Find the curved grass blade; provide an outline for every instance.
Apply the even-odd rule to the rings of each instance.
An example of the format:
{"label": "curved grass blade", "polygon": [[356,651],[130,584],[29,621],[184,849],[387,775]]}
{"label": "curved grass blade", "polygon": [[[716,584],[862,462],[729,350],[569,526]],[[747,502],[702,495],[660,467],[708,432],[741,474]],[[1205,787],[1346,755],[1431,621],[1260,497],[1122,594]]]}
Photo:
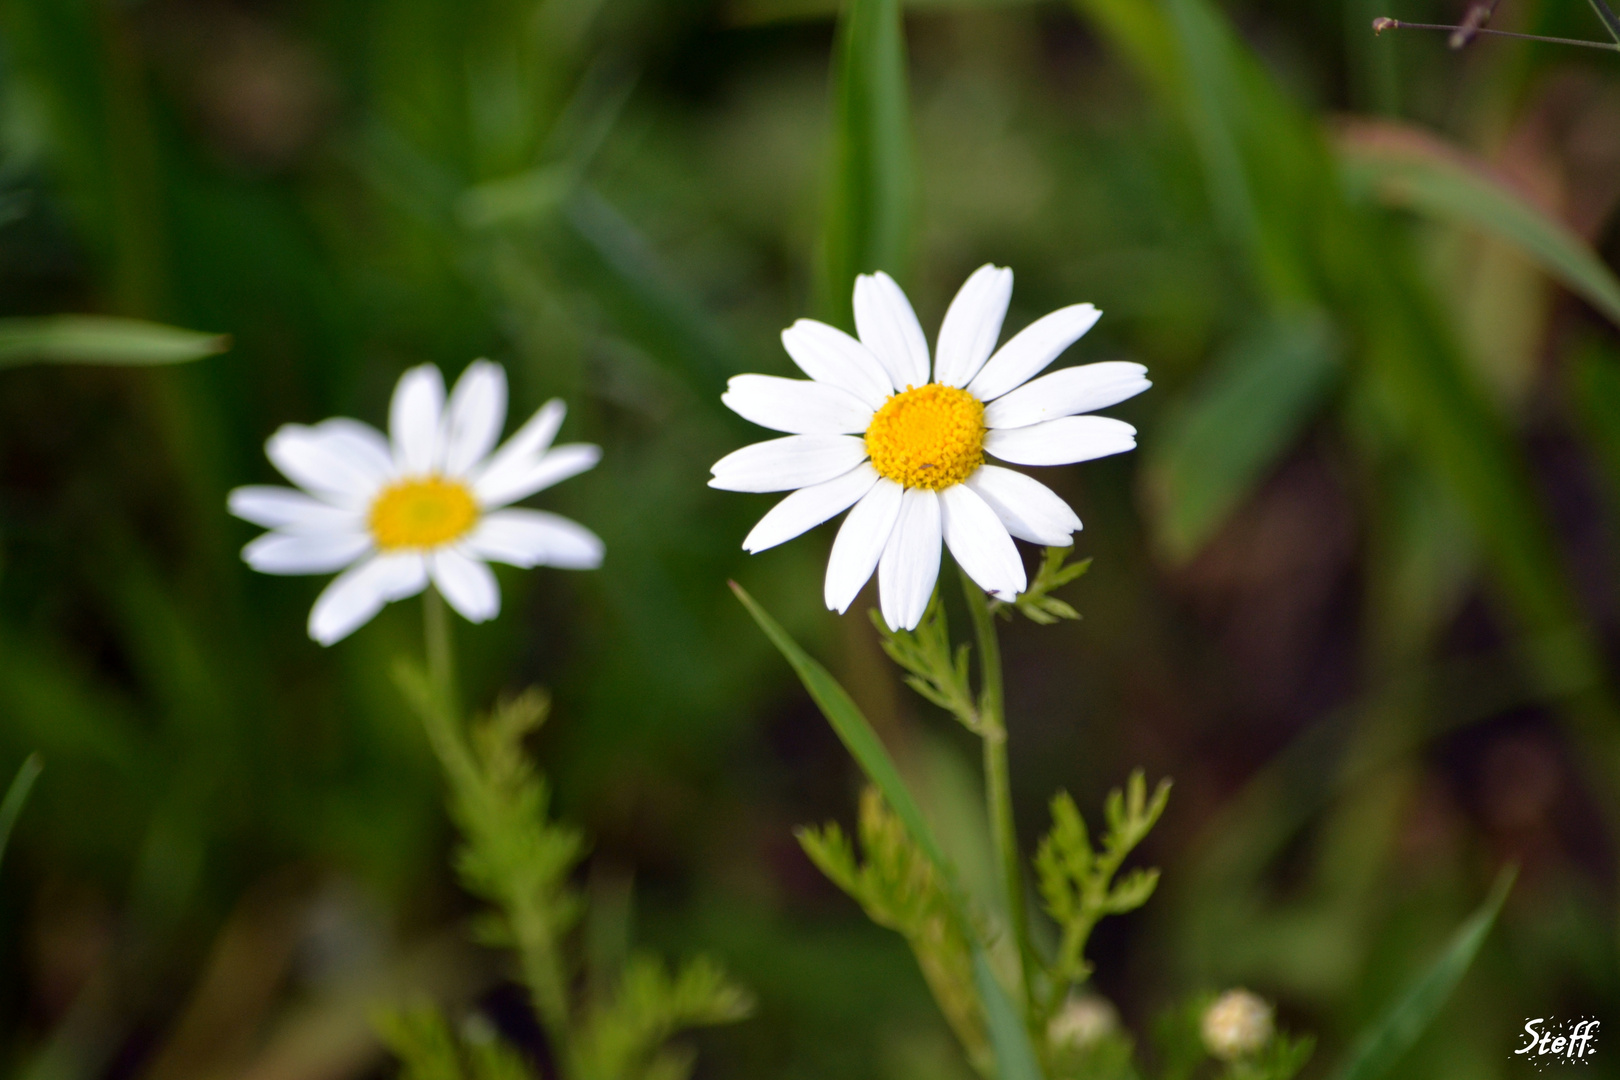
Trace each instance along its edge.
{"label": "curved grass blade", "polygon": [[36,752],[29,755],[23,762],[8,789],[3,801],[0,801],[0,860],[2,860],[17,819],[43,767],[41,756]]}
{"label": "curved grass blade", "polygon": [[968,905],[956,874],[887,751],[866,718],[836,679],[808,654],[737,582],[730,582],[730,587],[763,631],[795,671],[833,729],[906,828],[915,843],[936,866],[956,914],[973,944],[976,984],[987,1019],[997,1066],[998,1080],[1043,1080],[1028,1033],[1011,1000],[990,969],[984,946],[968,915]]}
{"label": "curved grass blade", "polygon": [[1384,203],[1476,228],[1518,247],[1552,276],[1620,326],[1620,280],[1577,234],[1520,196],[1492,174],[1488,166],[1419,129],[1390,123],[1365,123],[1348,128],[1340,144],[1352,184],[1369,189]]}
{"label": "curved grass blade", "polygon": [[15,318],[0,320],[0,368],[40,363],[148,366],[188,362],[227,351],[232,344],[229,336],[197,332],[133,319],[84,315],[63,315],[38,318]]}
{"label": "curved grass blade", "polygon": [[1365,1031],[1351,1046],[1344,1064],[1333,1076],[1335,1080],[1374,1080],[1387,1074],[1432,1023],[1471,964],[1490,931],[1517,875],[1517,867],[1508,867],[1498,877],[1486,901],[1458,928],[1442,955],[1371,1028]]}
{"label": "curved grass blade", "polygon": [[1042,1074],[1028,1033],[1006,992],[993,973],[983,948],[976,944],[974,950],[974,966],[975,982],[984,1011],[996,1064],[996,1080],[1041,1080]]}
{"label": "curved grass blade", "polygon": [[731,589],[793,669],[842,742],[903,823],[914,840],[940,872],[954,898],[958,899],[955,873],[888,752],[867,719],[836,679],[794,641],[792,637],[736,582],[730,582]]}
{"label": "curved grass blade", "polygon": [[820,285],[823,305],[836,323],[853,330],[851,290],[857,274],[882,269],[899,276],[909,236],[913,187],[905,47],[901,0],[846,0],[840,20],[833,69],[833,128],[829,194],[821,241]]}

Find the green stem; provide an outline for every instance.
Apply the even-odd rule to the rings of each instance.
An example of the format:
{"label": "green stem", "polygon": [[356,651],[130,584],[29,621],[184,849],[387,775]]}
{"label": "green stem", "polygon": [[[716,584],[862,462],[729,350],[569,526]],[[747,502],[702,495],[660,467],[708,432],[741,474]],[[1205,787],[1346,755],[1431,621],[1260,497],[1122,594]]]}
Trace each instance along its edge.
{"label": "green stem", "polygon": [[[454,654],[446,603],[431,585],[424,594],[424,630],[428,670],[434,705],[423,717],[432,748],[446,772],[456,801],[464,805],[486,803],[495,796],[463,732],[455,682]],[[513,931],[524,982],[529,987],[535,1011],[551,1045],[560,1075],[565,1078],[579,1075],[570,1035],[571,1020],[564,969],[547,913],[537,907],[533,896],[508,894],[502,902]]]}
{"label": "green stem", "polygon": [[1009,921],[1016,947],[1024,1011],[1027,1021],[1033,1026],[1032,1008],[1035,1003],[1033,952],[1030,945],[1022,866],[1011,797],[1002,666],[997,631],[983,591],[963,572],[962,581],[979,649],[981,681],[979,716],[983,747],[987,810],[1002,878]]}

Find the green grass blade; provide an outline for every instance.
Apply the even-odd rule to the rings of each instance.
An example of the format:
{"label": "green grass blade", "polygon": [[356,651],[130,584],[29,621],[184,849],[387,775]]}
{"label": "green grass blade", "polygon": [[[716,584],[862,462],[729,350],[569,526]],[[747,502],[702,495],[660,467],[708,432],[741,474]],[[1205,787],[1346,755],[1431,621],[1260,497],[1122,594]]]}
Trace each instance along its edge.
{"label": "green grass blade", "polygon": [[1618,43],[1620,43],[1620,17],[1602,0],[1590,0],[1591,5],[1598,17],[1603,23],[1610,36]]}
{"label": "green grass blade", "polygon": [[15,824],[35,782],[43,768],[39,753],[32,753],[23,762],[9,787],[4,799],[0,803],[0,860],[2,860]]}
{"label": "green grass blade", "polygon": [[1357,127],[1341,145],[1351,184],[1371,191],[1384,203],[1482,230],[1519,248],[1552,276],[1620,326],[1620,280],[1579,236],[1496,179],[1485,164],[1423,132],[1394,125],[1372,124]]}
{"label": "green grass blade", "polygon": [[1485,902],[1459,927],[1441,956],[1403,995],[1385,1015],[1353,1042],[1344,1065],[1334,1074],[1334,1080],[1376,1080],[1387,1073],[1413,1045],[1434,1020],[1473,961],[1495,921],[1515,879],[1518,870],[1512,866],[1501,873]]}
{"label": "green grass blade", "polygon": [[900,0],[846,0],[839,25],[832,80],[833,108],[832,156],[826,212],[821,241],[820,287],[823,305],[835,323],[853,329],[851,291],[857,274],[882,269],[899,276],[903,269],[912,219],[913,175],[903,20]]}
{"label": "green grass blade", "polygon": [[916,843],[940,871],[949,888],[955,891],[955,874],[889,754],[861,710],[832,675],[804,651],[782,627],[736,582],[730,587],[773,644],[787,660],[844,745],[907,828]]}
{"label": "green grass blade", "polygon": [[995,1059],[997,1080],[1041,1080],[1042,1074],[1027,1030],[1005,990],[995,976],[982,947],[975,946],[973,957],[975,982],[985,1014],[986,1022]]}
{"label": "green grass blade", "polygon": [[718,399],[728,377],[744,368],[729,341],[663,265],[643,235],[606,200],[584,188],[562,208],[556,227],[545,234],[550,253],[564,277],[599,303],[617,331],[681,377],[718,412],[723,412]]}
{"label": "green grass blade", "polygon": [[226,351],[232,343],[228,336],[196,332],[133,319],[83,315],[64,315],[38,318],[13,318],[0,320],[0,368],[40,363],[146,366],[189,362]]}
{"label": "green grass blade", "polygon": [[1181,562],[1195,555],[1292,444],[1339,378],[1342,346],[1339,336],[1324,315],[1316,313],[1268,322],[1236,341],[1214,364],[1204,391],[1184,404],[1179,415],[1156,442],[1148,469],[1160,540],[1171,557]]}
{"label": "green grass blade", "polygon": [[989,966],[984,947],[967,916],[968,907],[955,872],[888,753],[868,721],[835,678],[803,650],[783,628],[736,582],[730,587],[763,631],[792,667],[840,739],[906,827],[913,840],[933,862],[973,946],[976,983],[985,1012],[998,1068],[998,1080],[1043,1080],[1029,1036],[1011,1000]]}

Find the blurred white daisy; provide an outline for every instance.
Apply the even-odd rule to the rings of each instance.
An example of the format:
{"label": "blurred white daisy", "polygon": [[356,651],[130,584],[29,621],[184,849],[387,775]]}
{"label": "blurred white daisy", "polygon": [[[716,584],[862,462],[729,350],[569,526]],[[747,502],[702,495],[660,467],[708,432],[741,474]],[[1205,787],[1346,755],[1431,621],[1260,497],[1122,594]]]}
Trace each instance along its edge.
{"label": "blurred white daisy", "polygon": [[594,568],[600,565],[604,545],[590,530],[560,515],[508,505],[595,466],[600,448],[580,443],[551,447],[567,409],[559,399],[548,402],[506,443],[495,451],[506,417],[508,387],[502,366],[481,360],[467,367],[446,403],[443,376],[434,364],[405,371],[391,399],[390,437],[355,419],[335,418],[313,426],[285,424],[266,442],[269,460],[302,490],[268,486],[240,487],[229,494],[228,507],[235,516],[271,529],[244,547],[243,558],[253,569],[272,574],[315,574],[343,570],[319,596],[308,618],[309,636],[326,646],[338,641],[372,618],[386,603],[419,594],[431,581],[452,607],[473,623],[486,621],[500,612],[500,593],[487,559],[522,567]]}
{"label": "blurred white daisy", "polygon": [[1136,430],[1118,419],[1076,415],[1111,406],[1150,387],[1141,364],[1109,361],[1069,368],[1035,378],[1101,317],[1090,303],[1063,308],[1034,322],[996,350],[1012,287],[1012,271],[987,265],[969,276],[943,318],[932,368],[923,329],[902,290],[884,273],[859,276],[853,293],[858,340],[820,321],[800,320],[781,334],[787,352],[809,381],[750,374],[732,378],[723,400],[735,413],[788,436],[746,446],[715,463],[711,487],[743,492],[794,491],[764,516],[743,543],[754,553],[788,540],[852,507],[833,544],[825,582],[827,607],[843,613],[876,569],[883,619],[892,628],[913,630],[924,613],[937,579],[943,542],[970,577],[988,592],[1009,600],[1028,585],[1012,536],[1048,546],[1067,546],[1082,523],[1066,503],[1043,484],[1018,472],[985,463],[985,454],[1018,465],[1066,465],[1131,450]]}

